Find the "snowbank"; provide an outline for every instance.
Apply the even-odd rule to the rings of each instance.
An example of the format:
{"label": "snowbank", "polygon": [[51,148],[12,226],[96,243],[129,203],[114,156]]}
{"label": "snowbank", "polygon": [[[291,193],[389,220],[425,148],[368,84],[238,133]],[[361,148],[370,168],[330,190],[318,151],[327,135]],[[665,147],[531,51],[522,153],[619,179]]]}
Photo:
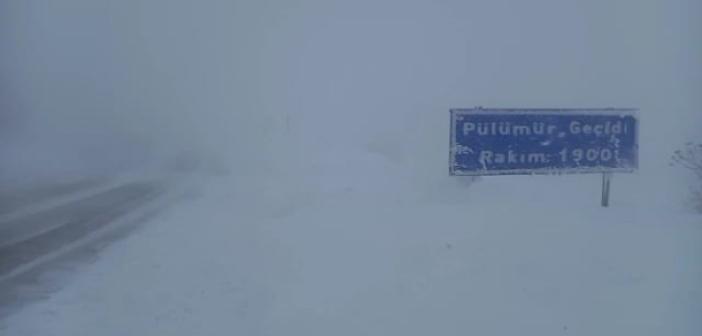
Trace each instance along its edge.
{"label": "snowbank", "polygon": [[[215,181],[196,198],[170,211],[134,236],[113,246],[99,261],[75,275],[65,289],[21,311],[4,322],[6,335],[201,335],[224,334],[257,335],[454,335],[477,334],[582,335],[605,334],[658,335],[663,334],[698,335],[702,330],[697,314],[702,308],[702,267],[698,261],[702,251],[702,217],[665,206],[646,203],[647,197],[634,197],[638,183],[627,183],[627,177],[615,178],[612,208],[599,208],[599,181],[596,175],[575,176],[509,177],[484,178],[469,188],[455,188],[444,200],[428,194],[394,197],[357,188],[305,199],[253,197],[231,191],[235,182]],[[268,208],[257,207],[264,198],[270,202]]]}

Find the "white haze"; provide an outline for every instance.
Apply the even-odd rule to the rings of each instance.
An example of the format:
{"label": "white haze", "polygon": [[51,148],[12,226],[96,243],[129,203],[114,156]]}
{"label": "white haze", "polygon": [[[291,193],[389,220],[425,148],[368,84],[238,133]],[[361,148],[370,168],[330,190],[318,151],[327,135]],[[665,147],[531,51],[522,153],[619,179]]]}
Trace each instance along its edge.
{"label": "white haze", "polygon": [[[702,0],[346,0],[0,0],[0,191],[15,185],[130,173],[126,178],[167,174],[165,195],[110,223],[115,230],[157,207],[163,209],[125,238],[95,249],[86,242],[90,263],[45,273],[48,282],[61,288],[0,321],[1,335],[578,335],[701,335],[702,217],[683,208],[691,179],[683,169],[668,166],[671,153],[689,140],[699,141],[702,128]],[[600,175],[488,177],[478,181],[448,176],[449,108],[478,106],[491,107],[640,107],[640,172],[614,176],[611,208],[600,208]],[[77,249],[46,258],[70,258]]]}
{"label": "white haze", "polygon": [[[448,109],[454,107],[641,107],[641,177],[668,185],[675,174],[666,168],[671,150],[698,135],[702,120],[697,109],[702,101],[702,45],[700,41],[702,4],[696,0],[499,1],[325,1],[123,0],[95,1],[89,0],[39,1],[5,0],[0,3],[0,152],[3,162],[0,180],[11,181],[111,174],[147,167],[166,167],[178,158],[205,161],[220,168],[226,165],[233,176],[283,183],[294,190],[314,190],[362,184],[392,173],[422,187],[451,182],[446,175]],[[369,152],[379,160],[361,163]]]}

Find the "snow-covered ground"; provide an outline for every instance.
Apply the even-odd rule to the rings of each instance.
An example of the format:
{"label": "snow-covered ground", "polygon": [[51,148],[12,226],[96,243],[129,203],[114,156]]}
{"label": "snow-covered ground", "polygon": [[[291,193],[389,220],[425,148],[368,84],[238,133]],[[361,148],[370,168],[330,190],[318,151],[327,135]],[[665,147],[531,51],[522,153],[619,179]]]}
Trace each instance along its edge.
{"label": "snow-covered ground", "polygon": [[[614,176],[612,208],[599,207],[600,179],[595,175],[490,177],[469,184],[449,177],[435,180],[434,188],[417,188],[398,176],[314,192],[292,192],[275,186],[241,187],[243,181],[222,178],[207,181],[198,191],[127,239],[116,243],[95,263],[69,277],[63,290],[24,308],[0,324],[2,335],[481,335],[702,335],[702,287],[702,216],[686,212],[644,180],[640,174]],[[343,184],[352,180],[339,175],[325,177]]]}
{"label": "snow-covered ground", "polygon": [[[189,181],[197,186],[186,201],[176,203],[129,237],[109,246],[95,263],[45,276],[63,284],[62,289],[0,321],[0,336],[190,335],[702,335],[702,216],[686,211],[680,198],[686,191],[686,172],[666,167],[672,152],[688,141],[699,140],[702,44],[700,0],[495,1],[306,0],[288,1],[68,0],[53,2],[0,1],[0,72],[4,91],[0,92],[0,184],[117,174],[130,169],[172,167],[184,173],[206,165],[211,173],[232,176]],[[490,177],[475,181],[447,176],[449,108],[492,107],[635,107],[640,109],[640,173],[614,176],[611,208],[601,208],[599,175]]]}

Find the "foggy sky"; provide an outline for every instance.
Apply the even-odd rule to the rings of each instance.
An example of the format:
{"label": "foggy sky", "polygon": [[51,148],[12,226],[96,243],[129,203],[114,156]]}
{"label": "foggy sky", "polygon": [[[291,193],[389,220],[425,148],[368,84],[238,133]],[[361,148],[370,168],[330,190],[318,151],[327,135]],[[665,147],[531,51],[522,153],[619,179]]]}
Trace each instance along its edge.
{"label": "foggy sky", "polygon": [[0,146],[2,180],[28,179],[32,176],[59,176],[119,172],[185,155],[227,162],[234,174],[301,175],[332,169],[351,175],[356,152],[378,152],[419,178],[446,175],[448,108],[457,107],[641,107],[642,175],[666,166],[670,150],[698,135],[702,122],[699,112],[702,88],[702,3],[695,0],[508,1],[504,0],[369,1],[293,1],[75,0],[49,1],[3,0],[0,4]]}

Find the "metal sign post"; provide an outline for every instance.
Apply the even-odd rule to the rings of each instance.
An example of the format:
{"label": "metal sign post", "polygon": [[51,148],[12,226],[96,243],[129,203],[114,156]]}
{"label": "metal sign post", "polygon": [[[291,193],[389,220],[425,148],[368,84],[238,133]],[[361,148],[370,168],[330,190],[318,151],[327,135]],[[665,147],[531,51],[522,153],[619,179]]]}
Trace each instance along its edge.
{"label": "metal sign post", "polygon": [[601,203],[602,207],[608,207],[609,205],[610,192],[611,178],[612,173],[603,173],[602,178],[602,194]]}
{"label": "metal sign post", "polygon": [[513,175],[588,173],[603,174],[601,203],[603,207],[609,207],[611,173],[633,173],[638,167],[638,121],[636,109],[486,109],[478,107],[473,109],[451,109],[449,173],[454,176]]}

